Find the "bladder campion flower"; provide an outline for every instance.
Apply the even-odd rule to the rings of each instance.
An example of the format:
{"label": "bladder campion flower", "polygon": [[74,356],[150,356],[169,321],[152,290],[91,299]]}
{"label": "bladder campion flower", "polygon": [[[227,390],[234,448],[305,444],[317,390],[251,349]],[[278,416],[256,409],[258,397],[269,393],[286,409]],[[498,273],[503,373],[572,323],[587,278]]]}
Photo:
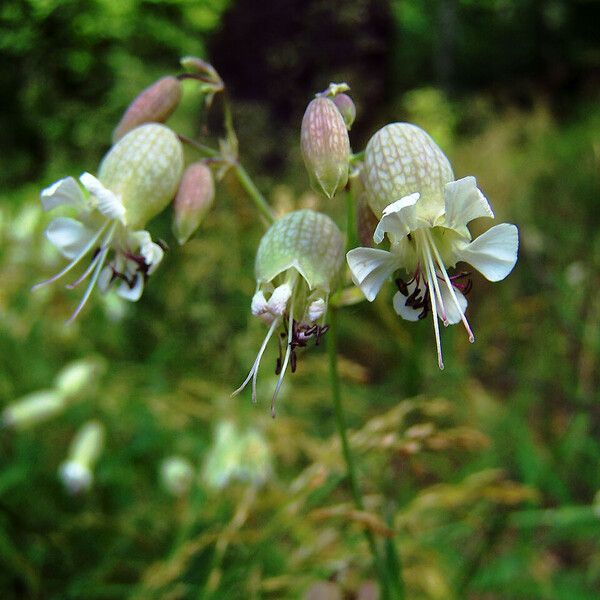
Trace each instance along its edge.
{"label": "bladder campion flower", "polygon": [[101,291],[106,291],[113,282],[120,282],[116,292],[126,300],[135,301],[140,298],[146,278],[153,273],[163,258],[163,248],[152,240],[150,235],[144,228],[147,222],[163,210],[174,197],[182,175],[184,158],[181,144],[175,133],[163,125],[153,123],[140,126],[127,134],[115,144],[102,161],[97,178],[88,173],[83,173],[78,180],[90,195],[85,196],[75,179],[70,177],[59,180],[41,192],[41,201],[45,211],[60,206],[72,207],[78,212],[78,218],[58,217],[51,221],[45,235],[71,263],[50,279],[39,284],[35,288],[53,282],[67,274],[90,253],[91,261],[80,277],[67,287],[74,288],[91,276],[90,282],[70,321],[79,314],[97,283]]}
{"label": "bladder campion flower", "polygon": [[[327,327],[324,322],[330,292],[337,280],[343,259],[343,237],[335,223],[326,215],[307,209],[303,209],[288,214],[274,223],[262,238],[257,254],[255,266],[257,288],[251,303],[252,314],[270,326],[247,378],[234,394],[240,393],[252,379],[252,399],[256,402],[256,381],[260,362],[269,341],[275,332],[280,329],[280,351],[275,372],[279,377],[273,397],[272,410],[274,415],[274,404],[289,363],[293,373],[296,368],[296,348],[306,346],[311,338],[318,344]],[[281,346],[282,337],[285,341],[285,354]]]}
{"label": "bladder campion flower", "polygon": [[518,232],[515,225],[504,223],[493,227],[473,240],[466,224],[478,217],[495,217],[487,200],[478,188],[474,176],[455,180],[449,161],[428,134],[416,126],[404,123],[393,123],[378,131],[368,143],[365,155],[363,179],[370,207],[380,219],[372,238],[379,245],[387,234],[390,244],[390,251],[374,248],[356,248],[347,253],[347,259],[355,284],[359,286],[368,300],[373,301],[387,278],[403,267],[409,275],[409,280],[396,279],[398,290],[393,299],[394,310],[405,320],[415,321],[432,312],[439,367],[443,368],[438,316],[445,326],[462,321],[472,343],[475,337],[465,316],[467,304],[465,295],[472,287],[467,271],[449,275],[446,269],[461,261],[469,263],[491,281],[500,281],[508,275],[516,264],[518,245]]}
{"label": "bladder campion flower", "polygon": [[93,481],[93,469],[103,449],[105,432],[102,424],[97,421],[88,421],[77,433],[71,444],[67,460],[60,465],[59,475],[69,493],[76,494],[89,491]]}

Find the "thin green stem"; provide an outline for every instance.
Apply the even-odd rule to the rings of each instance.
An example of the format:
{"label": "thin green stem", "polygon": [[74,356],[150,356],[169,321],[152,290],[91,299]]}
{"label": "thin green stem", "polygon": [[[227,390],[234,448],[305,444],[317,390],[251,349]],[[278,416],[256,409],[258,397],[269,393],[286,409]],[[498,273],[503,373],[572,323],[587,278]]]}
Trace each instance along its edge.
{"label": "thin green stem", "polygon": [[[329,361],[330,384],[336,424],[338,431],[354,504],[358,510],[364,511],[364,504],[358,480],[355,462],[348,439],[346,417],[342,402],[337,365],[337,312],[335,308],[331,308],[328,317],[329,330],[327,336],[327,346]],[[402,600],[404,596],[401,572],[391,573],[383,559],[372,531],[365,529],[365,534],[373,559],[381,587],[382,598],[389,600]]]}
{"label": "thin green stem", "polygon": [[257,208],[264,218],[270,223],[274,222],[275,218],[267,201],[263,195],[254,183],[245,169],[240,163],[236,163],[233,167],[239,182],[255,204]]}

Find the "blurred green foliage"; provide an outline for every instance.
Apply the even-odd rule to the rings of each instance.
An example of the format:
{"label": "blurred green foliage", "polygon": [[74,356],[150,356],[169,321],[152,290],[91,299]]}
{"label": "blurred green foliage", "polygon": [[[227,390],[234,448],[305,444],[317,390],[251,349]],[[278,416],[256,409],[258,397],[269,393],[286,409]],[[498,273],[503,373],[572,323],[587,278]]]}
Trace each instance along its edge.
{"label": "blurred green foliage", "polygon": [[[600,215],[600,107],[593,69],[600,59],[600,46],[590,33],[598,9],[586,2],[352,2],[342,13],[343,31],[356,31],[356,40],[379,40],[389,61],[369,71],[370,46],[332,67],[333,59],[286,65],[298,95],[291,104],[277,104],[281,62],[246,62],[242,39],[251,53],[262,42],[261,56],[276,57],[284,36],[273,26],[260,35],[231,25],[251,18],[267,20],[270,4],[224,2],[150,1],[5,0],[0,8],[0,83],[7,102],[1,115],[0,266],[0,406],[39,390],[62,390],[68,397],[63,413],[22,431],[0,430],[0,594],[4,598],[298,598],[321,579],[352,598],[364,598],[373,575],[361,528],[369,527],[381,538],[395,531],[405,568],[409,598],[594,599],[600,590],[599,505],[600,421],[597,393],[600,376]],[[409,120],[429,130],[450,157],[458,176],[474,174],[500,220],[517,223],[521,233],[520,261],[508,280],[492,286],[478,276],[468,309],[478,342],[471,346],[459,328],[443,330],[447,370],[437,370],[430,322],[404,323],[392,312],[390,296],[344,309],[340,315],[340,372],[366,503],[366,514],[353,512],[333,421],[323,349],[302,354],[297,373],[285,381],[277,418],[271,420],[266,400],[274,382],[275,349],[268,350],[259,382],[259,404],[230,396],[253,360],[265,330],[247,310],[254,289],[253,260],[262,229],[253,206],[230,177],[219,186],[216,205],[197,235],[180,250],[170,233],[170,213],[150,225],[172,248],[138,304],[131,305],[97,295],[74,325],[63,325],[77,297],[56,284],[30,294],[31,285],[56,270],[62,261],[42,236],[48,220],[39,207],[38,190],[58,177],[96,168],[122,110],[137,92],[165,72],[176,72],[178,56],[224,47],[228,38],[237,61],[221,60],[235,93],[234,113],[243,155],[278,211],[313,205],[345,223],[343,202],[325,202],[308,193],[297,141],[302,107],[319,82],[348,75],[359,106],[357,129],[350,133],[356,151],[385,120]],[[88,496],[69,497],[57,475],[76,431],[90,418],[106,425],[106,440]],[[189,493],[174,497],[161,482],[162,460],[177,454],[189,461],[195,473]],[[215,128],[210,116],[196,113],[198,98],[190,87],[173,126],[193,134]],[[283,32],[321,14],[336,18],[317,0],[285,13],[278,22]],[[94,369],[80,389],[62,370],[82,358]],[[316,47],[332,26],[324,18],[303,44]],[[390,32],[375,25],[359,36],[361,9],[368,24],[391,14]],[[271,86],[250,91],[239,85],[252,70]],[[460,34],[435,41],[449,17]],[[439,60],[441,42],[453,61]]]}

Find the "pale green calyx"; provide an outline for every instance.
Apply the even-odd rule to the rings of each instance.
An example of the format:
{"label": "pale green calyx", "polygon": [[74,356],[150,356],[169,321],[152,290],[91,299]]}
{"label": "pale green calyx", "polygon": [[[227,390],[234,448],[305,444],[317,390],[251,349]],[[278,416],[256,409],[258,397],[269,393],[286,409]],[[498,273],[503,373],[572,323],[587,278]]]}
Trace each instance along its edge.
{"label": "pale green calyx", "polygon": [[370,208],[380,218],[386,206],[415,192],[420,194],[420,212],[432,220],[444,213],[444,185],[454,179],[452,168],[446,156],[429,135],[419,127],[406,123],[392,123],[379,130],[369,141],[366,149],[362,176]]}
{"label": "pale green calyx", "polygon": [[338,274],[343,260],[343,237],[336,224],[327,216],[309,209],[303,209],[288,214],[274,223],[263,237],[260,243],[255,264],[256,279],[260,285],[272,281],[276,276],[289,269],[295,269],[304,278],[310,290],[317,289],[330,293],[332,282]]}
{"label": "pale green calyx", "polygon": [[346,125],[340,112],[332,100],[327,97],[317,97],[309,103],[303,118],[301,128],[301,149],[306,168],[310,178],[312,186],[318,191],[324,193],[327,197],[332,198],[338,190],[346,185],[348,178],[350,154],[350,144]]}
{"label": "pale green calyx", "polygon": [[274,404],[289,363],[293,373],[296,368],[296,347],[306,347],[309,340],[314,339],[317,346],[328,327],[324,322],[329,295],[337,280],[343,260],[344,241],[341,232],[332,220],[325,215],[308,209],[303,209],[288,214],[274,223],[263,237],[259,246],[255,266],[257,281],[257,289],[251,303],[252,314],[266,323],[270,327],[247,378],[234,394],[240,393],[252,379],[252,398],[256,401],[256,382],[259,365],[269,340],[280,327],[283,340],[287,338],[286,348],[277,361],[276,372],[280,376],[273,395],[272,410],[274,416]]}
{"label": "pale green calyx", "polygon": [[171,129],[156,123],[149,123],[132,130],[116,143],[103,160],[99,168],[98,178],[106,188],[119,197],[125,209],[124,224],[133,229],[142,229],[147,222],[163,210],[173,198],[177,190],[183,172],[184,160],[182,145],[177,136]]}

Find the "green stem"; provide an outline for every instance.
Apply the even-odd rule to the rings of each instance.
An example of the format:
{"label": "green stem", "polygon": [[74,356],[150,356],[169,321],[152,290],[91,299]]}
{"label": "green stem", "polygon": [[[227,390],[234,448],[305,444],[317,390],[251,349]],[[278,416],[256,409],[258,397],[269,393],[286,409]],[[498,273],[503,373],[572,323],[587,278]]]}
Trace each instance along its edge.
{"label": "green stem", "polygon": [[[357,476],[355,463],[348,439],[346,417],[342,402],[337,365],[337,312],[335,308],[330,308],[328,319],[329,328],[327,336],[327,346],[329,361],[330,383],[336,423],[340,440],[354,504],[358,510],[364,511],[364,504]],[[372,531],[365,529],[365,533],[371,552],[379,580],[383,599],[394,600],[402,600],[404,596],[401,572],[391,573],[384,562]]]}
{"label": "green stem", "polygon": [[255,204],[257,208],[264,218],[270,223],[274,222],[275,218],[267,201],[263,195],[254,183],[243,166],[239,163],[236,163],[233,167],[239,182]]}

